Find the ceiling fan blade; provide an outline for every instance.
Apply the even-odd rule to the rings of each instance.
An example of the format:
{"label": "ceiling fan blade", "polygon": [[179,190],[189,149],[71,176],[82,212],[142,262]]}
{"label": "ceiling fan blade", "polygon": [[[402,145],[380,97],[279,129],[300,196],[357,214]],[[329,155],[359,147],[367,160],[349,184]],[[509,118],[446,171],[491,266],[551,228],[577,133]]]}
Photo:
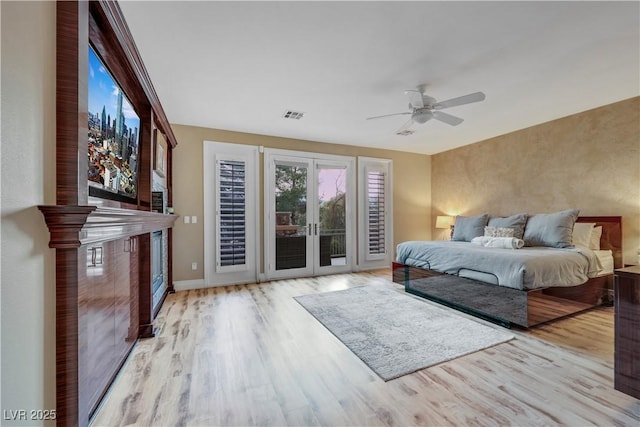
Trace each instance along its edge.
{"label": "ceiling fan blade", "polygon": [[[410,131],[410,127],[411,127],[413,123],[413,119],[411,118],[401,127],[394,133],[399,134],[403,134],[401,133],[406,132]],[[411,133],[406,133],[408,134],[413,133],[413,131],[409,132]]]}
{"label": "ceiling fan blade", "polygon": [[463,119],[449,114],[441,111],[433,111],[433,118],[437,119],[450,125],[454,126],[458,125],[464,121]]}
{"label": "ceiling fan blade", "polygon": [[476,102],[483,101],[486,97],[482,91],[474,93],[455,98],[436,103],[433,107],[437,110],[471,103]]}
{"label": "ceiling fan blade", "polygon": [[409,96],[410,102],[411,107],[416,109],[425,107],[424,106],[423,99],[423,93],[416,90],[405,90],[405,94]]}
{"label": "ceiling fan blade", "polygon": [[375,116],[366,118],[366,120],[376,119],[381,118],[393,116],[402,115],[407,115],[412,113],[410,112],[405,112],[401,113],[396,113],[384,115],[379,116]]}

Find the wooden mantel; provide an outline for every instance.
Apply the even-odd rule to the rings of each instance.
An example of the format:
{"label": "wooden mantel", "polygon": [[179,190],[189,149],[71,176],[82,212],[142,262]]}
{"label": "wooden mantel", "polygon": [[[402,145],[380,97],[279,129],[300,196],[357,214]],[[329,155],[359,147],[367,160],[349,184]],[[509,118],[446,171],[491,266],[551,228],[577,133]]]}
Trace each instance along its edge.
{"label": "wooden mantel", "polygon": [[91,406],[87,402],[87,379],[79,367],[85,359],[86,341],[81,338],[87,326],[83,326],[81,314],[87,307],[86,292],[81,265],[86,261],[86,251],[89,246],[106,244],[124,239],[135,242],[136,249],[128,248],[135,257],[131,269],[131,295],[124,303],[130,306],[130,339],[153,336],[153,315],[151,301],[151,285],[150,233],[157,230],[170,230],[178,216],[143,211],[92,206],[56,205],[52,206],[38,206],[50,231],[50,247],[56,249],[56,327],[57,425],[84,426],[89,424]]}
{"label": "wooden mantel", "polygon": [[177,215],[169,215],[137,210],[133,210],[92,206],[52,205],[42,205],[38,207],[43,214],[50,233],[49,248],[77,248],[84,244],[107,240],[112,240],[142,234],[173,227]]}

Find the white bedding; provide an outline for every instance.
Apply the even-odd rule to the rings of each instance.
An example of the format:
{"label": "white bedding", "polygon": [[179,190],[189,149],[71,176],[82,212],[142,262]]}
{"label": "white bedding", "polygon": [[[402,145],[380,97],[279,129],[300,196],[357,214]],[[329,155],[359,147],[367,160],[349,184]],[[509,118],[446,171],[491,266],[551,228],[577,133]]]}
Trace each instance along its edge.
{"label": "white bedding", "polygon": [[597,276],[602,276],[606,275],[613,274],[614,268],[614,262],[613,255],[611,250],[593,250],[598,260],[600,269]]}
{"label": "white bedding", "polygon": [[545,247],[526,247],[522,249],[502,249],[479,246],[468,242],[444,241],[414,241],[399,244],[397,248],[397,261],[404,264],[467,277],[486,282],[517,289],[534,289],[552,286],[574,286],[585,283],[588,279],[602,274],[608,266],[605,253],[596,256],[596,252],[607,252],[611,255],[610,251],[595,251],[579,248],[568,248],[560,249]]}

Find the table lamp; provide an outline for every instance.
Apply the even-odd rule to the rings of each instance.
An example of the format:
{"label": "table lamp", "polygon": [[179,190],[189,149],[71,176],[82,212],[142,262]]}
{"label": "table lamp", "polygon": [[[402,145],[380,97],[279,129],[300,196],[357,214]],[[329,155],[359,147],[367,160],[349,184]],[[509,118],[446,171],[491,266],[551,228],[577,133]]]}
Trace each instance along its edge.
{"label": "table lamp", "polygon": [[[447,229],[451,230],[452,227],[454,222],[454,217],[452,216],[438,216],[437,215],[435,228],[438,229]],[[452,237],[451,236],[450,234],[448,239],[446,233],[443,232],[443,240],[448,240]]]}

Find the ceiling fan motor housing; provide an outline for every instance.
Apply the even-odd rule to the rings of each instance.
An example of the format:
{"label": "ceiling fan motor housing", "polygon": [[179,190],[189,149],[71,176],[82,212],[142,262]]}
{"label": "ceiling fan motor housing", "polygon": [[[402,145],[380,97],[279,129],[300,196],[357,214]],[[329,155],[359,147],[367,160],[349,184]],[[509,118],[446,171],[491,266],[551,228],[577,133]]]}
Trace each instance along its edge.
{"label": "ceiling fan motor housing", "polygon": [[434,106],[437,102],[435,98],[423,94],[422,97],[424,107],[429,109],[433,109],[435,108]]}
{"label": "ceiling fan motor housing", "polygon": [[433,118],[433,114],[429,108],[422,108],[420,109],[416,109],[412,116],[413,121],[417,123],[422,124]]}

